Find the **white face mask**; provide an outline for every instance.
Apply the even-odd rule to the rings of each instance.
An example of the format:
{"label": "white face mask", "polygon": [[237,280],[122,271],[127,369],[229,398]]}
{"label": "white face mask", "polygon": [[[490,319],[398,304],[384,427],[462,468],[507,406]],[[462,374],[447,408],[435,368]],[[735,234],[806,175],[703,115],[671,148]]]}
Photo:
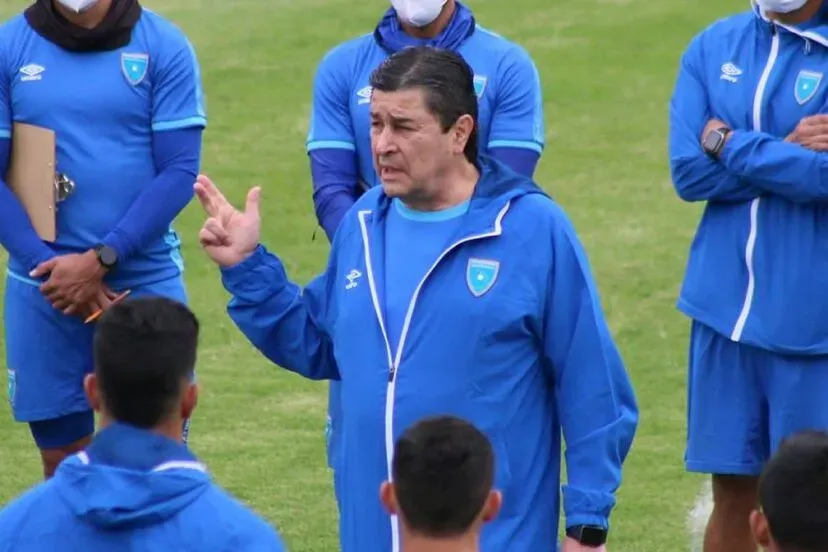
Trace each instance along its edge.
{"label": "white face mask", "polygon": [[391,0],[391,3],[397,14],[399,19],[416,27],[423,27],[433,22],[439,15],[447,0]]}
{"label": "white face mask", "polygon": [[763,10],[776,13],[788,13],[800,9],[806,4],[808,0],[757,0],[758,4]]}
{"label": "white face mask", "polygon": [[58,0],[58,2],[76,13],[80,13],[87,9],[99,1],[97,0]]}

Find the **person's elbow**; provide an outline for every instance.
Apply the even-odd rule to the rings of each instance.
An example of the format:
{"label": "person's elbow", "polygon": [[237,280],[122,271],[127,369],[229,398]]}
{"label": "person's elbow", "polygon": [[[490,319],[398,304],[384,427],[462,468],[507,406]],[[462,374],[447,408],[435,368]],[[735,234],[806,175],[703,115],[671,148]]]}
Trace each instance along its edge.
{"label": "person's elbow", "polygon": [[632,384],[630,379],[626,372],[622,369],[618,377],[615,392],[618,401],[617,434],[618,459],[619,463],[623,463],[629,453],[636,435],[640,418],[640,413],[638,404]]}
{"label": "person's elbow", "polygon": [[703,190],[707,175],[699,173],[698,168],[699,160],[698,155],[690,156],[679,156],[675,155],[670,157],[670,173],[673,185],[679,198],[686,202],[697,202],[706,200],[707,198]]}

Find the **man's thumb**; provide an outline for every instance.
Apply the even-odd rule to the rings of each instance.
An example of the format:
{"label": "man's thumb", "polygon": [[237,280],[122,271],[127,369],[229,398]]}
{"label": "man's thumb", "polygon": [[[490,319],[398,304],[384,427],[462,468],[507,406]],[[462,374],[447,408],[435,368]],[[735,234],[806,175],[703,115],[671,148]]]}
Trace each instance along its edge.
{"label": "man's thumb", "polygon": [[261,191],[261,187],[254,187],[248,192],[246,201],[245,210],[245,214],[253,214],[259,217],[259,208]]}
{"label": "man's thumb", "polygon": [[56,259],[54,258],[44,262],[40,264],[31,271],[29,275],[34,278],[42,276],[50,272],[54,267],[56,263]]}

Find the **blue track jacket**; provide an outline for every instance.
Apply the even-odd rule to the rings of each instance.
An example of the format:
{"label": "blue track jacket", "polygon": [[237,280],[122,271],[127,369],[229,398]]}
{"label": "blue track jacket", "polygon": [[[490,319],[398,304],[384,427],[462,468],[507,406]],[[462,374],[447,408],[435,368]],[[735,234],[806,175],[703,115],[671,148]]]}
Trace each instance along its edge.
{"label": "blue track jacket", "polygon": [[240,503],[212,483],[204,468],[183,445],[162,436],[125,425],[116,424],[99,431],[88,449],[62,462],[53,478],[33,488],[0,511],[0,552],[123,552],[140,552],[197,550],[203,552],[284,552],[284,548],[275,530]]}
{"label": "blue track jacket", "polygon": [[[753,10],[717,21],[694,38],[683,55],[670,108],[670,163],[674,185],[682,200],[707,202],[692,247],[678,307],[686,314],[734,340],[776,352],[813,355],[828,353],[828,289],[822,277],[828,273],[828,154],[815,152],[784,140],[804,117],[828,112],[828,81],[823,76],[828,64],[828,5],[810,23],[794,28],[770,22],[756,5]],[[700,144],[703,127],[712,117],[724,121],[735,130],[718,160],[705,155]]]}
{"label": "blue track jacket", "polygon": [[347,214],[334,238],[326,271],[303,288],[288,279],[282,262],[260,246],[250,258],[221,272],[224,286],[232,294],[228,313],[244,334],[270,361],[308,378],[342,380],[342,454],[337,458],[340,483],[340,537],[343,552],[398,552],[397,522],[389,519],[378,501],[378,487],[389,475],[394,441],[407,427],[427,415],[452,414],[470,420],[489,436],[497,456],[496,484],[504,496],[502,514],[483,531],[483,552],[554,552],[558,535],[561,431],[567,444],[568,485],[562,490],[567,524],[607,524],[621,478],[621,468],[635,434],[638,416],[634,392],[604,319],[585,253],[565,213],[531,181],[495,159],[481,158],[482,174],[453,244],[441,254],[414,292],[397,351],[390,350],[384,318],[384,226],[391,201],[379,186],[367,192]]}

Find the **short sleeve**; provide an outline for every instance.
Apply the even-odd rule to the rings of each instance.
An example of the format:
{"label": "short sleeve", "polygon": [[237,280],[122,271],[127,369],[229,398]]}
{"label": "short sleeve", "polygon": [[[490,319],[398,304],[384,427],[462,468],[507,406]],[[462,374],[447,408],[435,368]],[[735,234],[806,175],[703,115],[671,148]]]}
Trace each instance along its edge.
{"label": "short sleeve", "polygon": [[307,153],[321,149],[335,149],[355,151],[355,135],[351,118],[349,102],[350,92],[350,64],[347,58],[349,51],[336,48],[327,54],[320,63],[314,79],[312,103],[308,134],[306,143]]}
{"label": "short sleeve", "polygon": [[194,48],[183,34],[179,34],[173,38],[168,36],[165,47],[161,49],[154,73],[152,131],[162,131],[196,127],[201,128],[206,127],[207,122],[200,68]]}
{"label": "short sleeve", "polygon": [[502,148],[525,148],[541,154],[545,144],[545,133],[542,92],[540,78],[535,64],[524,49],[515,46],[507,55],[502,64],[497,79],[496,103],[493,113],[490,134],[487,149]]}

